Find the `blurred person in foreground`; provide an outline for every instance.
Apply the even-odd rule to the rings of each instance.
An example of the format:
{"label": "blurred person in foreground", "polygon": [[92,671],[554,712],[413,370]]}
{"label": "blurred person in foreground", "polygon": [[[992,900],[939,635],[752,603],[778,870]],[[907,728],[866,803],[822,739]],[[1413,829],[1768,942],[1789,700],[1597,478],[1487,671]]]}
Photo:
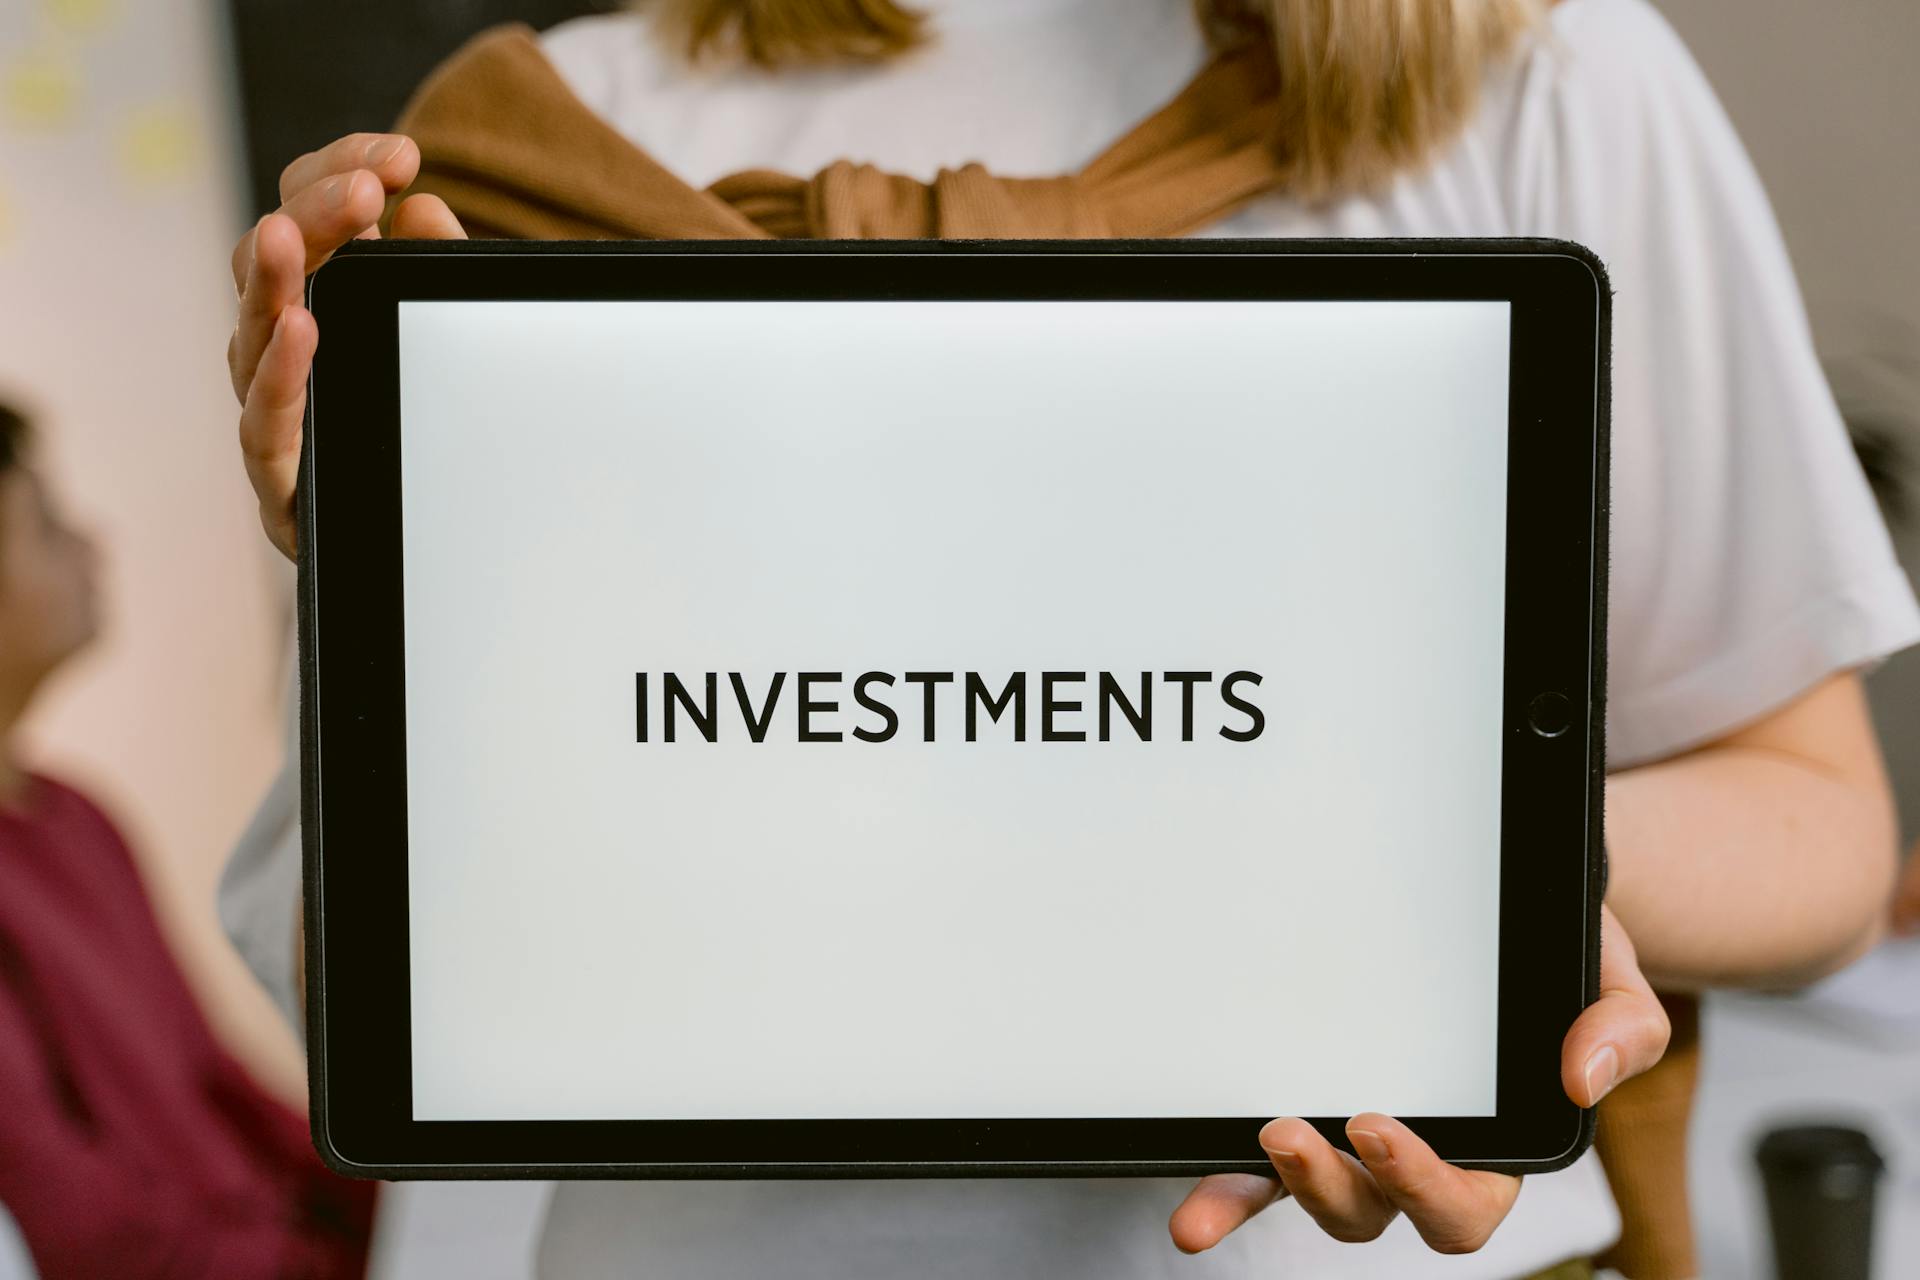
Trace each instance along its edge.
{"label": "blurred person in foreground", "polygon": [[[479,36],[424,83],[394,134],[348,136],[288,164],[280,206],[241,239],[231,259],[239,313],[228,351],[244,457],[270,538],[291,556],[307,371],[323,335],[302,302],[304,277],[353,236],[417,238],[1551,236],[1583,241],[1607,263],[1614,302],[1607,836],[1611,860],[1602,999],[1568,1030],[1561,1068],[1567,1095],[1588,1106],[1660,1057],[1669,1025],[1646,987],[1787,986],[1833,970],[1879,936],[1895,858],[1889,793],[1857,671],[1920,636],[1920,615],[1848,447],[1765,194],[1699,67],[1643,0],[723,0],[654,0],[545,31],[504,28]],[[1451,1277],[1584,1276],[1621,1226],[1595,1161],[1527,1182],[1446,1165],[1404,1124],[1367,1112],[1346,1126],[1350,1155],[1292,1116],[1263,1128],[1270,1178],[564,1184],[553,1200],[539,1258],[543,1276],[880,1277]],[[244,952],[290,1014],[296,1002],[297,822],[290,776],[275,790],[228,872],[223,911]],[[1312,967],[1321,958],[1289,950],[1285,903],[1275,903],[1275,964]],[[1188,1035],[1177,1009],[1142,1015],[1153,1034]],[[1379,928],[1366,902],[1353,902],[1353,928]]]}
{"label": "blurred person in foreground", "polygon": [[20,765],[13,751],[14,731],[46,680],[93,639],[97,631],[95,546],[64,519],[27,453],[29,429],[20,413],[0,404],[0,1195],[44,1278],[94,1280],[339,1280],[364,1273],[374,1187],[337,1179],[318,1164],[300,1116],[263,1093],[216,1041],[164,942],[129,849],[110,819],[78,790]]}

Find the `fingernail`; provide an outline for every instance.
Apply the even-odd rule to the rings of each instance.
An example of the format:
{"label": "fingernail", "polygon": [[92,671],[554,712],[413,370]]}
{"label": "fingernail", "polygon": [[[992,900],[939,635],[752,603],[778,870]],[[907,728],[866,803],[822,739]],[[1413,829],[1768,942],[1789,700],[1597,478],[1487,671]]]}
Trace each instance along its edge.
{"label": "fingernail", "polygon": [[370,166],[377,167],[397,154],[403,140],[399,137],[389,136],[370,143],[365,152],[365,162]]}
{"label": "fingernail", "polygon": [[1612,1045],[1605,1045],[1591,1055],[1585,1064],[1584,1075],[1590,1101],[1589,1105],[1597,1103],[1613,1089],[1619,1081],[1621,1066],[1619,1054]]}
{"label": "fingernail", "polygon": [[1257,1138],[1261,1147],[1271,1153],[1290,1148],[1285,1139],[1286,1135],[1290,1134],[1292,1121],[1285,1119],[1275,1119],[1262,1126]]}
{"label": "fingernail", "polygon": [[1268,1148],[1268,1156],[1283,1169],[1290,1172],[1299,1170],[1303,1167],[1303,1163],[1298,1153],[1289,1150]]}
{"label": "fingernail", "polygon": [[1391,1152],[1385,1140],[1376,1132],[1364,1129],[1348,1130],[1348,1137],[1356,1152],[1365,1163],[1371,1165],[1388,1161],[1391,1157]]}
{"label": "fingernail", "polygon": [[345,205],[351,191],[353,175],[349,174],[333,178],[326,186],[323,193],[325,201],[329,208],[338,209]]}

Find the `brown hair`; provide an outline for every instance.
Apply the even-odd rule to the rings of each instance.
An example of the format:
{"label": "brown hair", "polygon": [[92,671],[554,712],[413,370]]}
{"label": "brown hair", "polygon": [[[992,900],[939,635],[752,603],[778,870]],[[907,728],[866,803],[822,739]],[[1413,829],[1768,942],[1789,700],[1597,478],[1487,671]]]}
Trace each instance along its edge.
{"label": "brown hair", "polygon": [[[1215,48],[1229,48],[1253,39],[1270,40],[1280,72],[1279,114],[1288,162],[1286,185],[1295,195],[1311,199],[1369,186],[1417,165],[1458,132],[1472,114],[1484,73],[1536,19],[1549,0],[1193,0],[1197,20]],[[927,16],[896,0],[641,0],[657,13],[658,32],[691,59],[736,58],[767,68],[840,60],[879,61],[905,53],[930,39]]]}

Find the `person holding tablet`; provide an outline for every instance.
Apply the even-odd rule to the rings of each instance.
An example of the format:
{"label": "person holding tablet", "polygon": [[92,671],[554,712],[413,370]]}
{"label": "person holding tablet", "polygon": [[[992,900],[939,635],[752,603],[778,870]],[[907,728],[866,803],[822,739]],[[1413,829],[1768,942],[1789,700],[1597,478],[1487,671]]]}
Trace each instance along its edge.
{"label": "person holding tablet", "polygon": [[[354,135],[292,162],[280,183],[284,204],[239,241],[232,262],[240,314],[229,350],[244,458],[270,539],[291,555],[305,380],[320,334],[301,302],[303,278],[350,238],[377,234],[389,199],[397,238],[930,235],[1559,236],[1588,244],[1608,263],[1615,298],[1608,836],[1612,861],[1603,999],[1570,1030],[1563,1067],[1568,1094],[1585,1106],[1658,1058],[1667,1027],[1641,973],[1672,990],[1793,984],[1840,966],[1876,939],[1895,861],[1889,794],[1856,671],[1920,636],[1920,615],[1846,444],[1764,194],[1698,67],[1645,0],[1412,0],[933,0],[911,11],[884,0],[653,0],[626,13],[482,36],[433,76],[394,135]],[[1261,1132],[1275,1176],[1215,1176],[1186,1191],[1155,1180],[564,1185],[554,1201],[539,1260],[547,1276],[671,1275],[1419,1275],[1427,1252],[1476,1254],[1444,1264],[1452,1276],[1580,1275],[1619,1225],[1593,1162],[1528,1182],[1450,1168],[1387,1116],[1358,1115],[1348,1130],[1358,1161],[1286,1118]],[[290,788],[279,788],[229,871],[223,910],[262,977],[293,1007],[297,875]],[[1260,1211],[1284,1195],[1305,1213]]]}

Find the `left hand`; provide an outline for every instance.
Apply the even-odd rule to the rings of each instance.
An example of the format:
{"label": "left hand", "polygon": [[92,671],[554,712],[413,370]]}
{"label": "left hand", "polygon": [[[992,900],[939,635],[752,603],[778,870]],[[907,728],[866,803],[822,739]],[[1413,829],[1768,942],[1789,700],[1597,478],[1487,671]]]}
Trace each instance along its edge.
{"label": "left hand", "polygon": [[[1203,1178],[1175,1211],[1169,1224],[1174,1243],[1189,1254],[1210,1248],[1277,1199],[1290,1194],[1326,1233],[1339,1241],[1368,1241],[1378,1236],[1403,1212],[1430,1248],[1442,1253],[1468,1253],[1484,1245],[1511,1209],[1521,1184],[1518,1177],[1457,1168],[1443,1161],[1406,1126],[1382,1114],[1364,1113],[1351,1118],[1345,1131],[1360,1160],[1337,1150],[1302,1119],[1279,1119],[1267,1124],[1258,1137],[1278,1175],[1218,1174]],[[1665,1013],[1639,969],[1632,944],[1610,910],[1602,908],[1601,997],[1578,1018],[1563,1043],[1562,1082],[1568,1096],[1581,1107],[1591,1107],[1621,1081],[1650,1068],[1665,1051],[1670,1027]]]}

